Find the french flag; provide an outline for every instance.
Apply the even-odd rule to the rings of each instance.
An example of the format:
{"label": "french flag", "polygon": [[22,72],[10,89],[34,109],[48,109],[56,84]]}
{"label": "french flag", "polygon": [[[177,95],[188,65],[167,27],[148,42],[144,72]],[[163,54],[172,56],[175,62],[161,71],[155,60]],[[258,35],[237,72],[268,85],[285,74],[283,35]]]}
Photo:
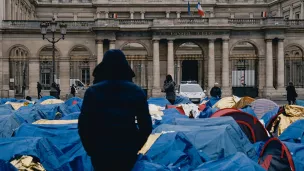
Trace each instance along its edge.
{"label": "french flag", "polygon": [[198,12],[198,13],[200,16],[204,16],[205,14],[202,8],[200,3],[198,2],[197,6]]}

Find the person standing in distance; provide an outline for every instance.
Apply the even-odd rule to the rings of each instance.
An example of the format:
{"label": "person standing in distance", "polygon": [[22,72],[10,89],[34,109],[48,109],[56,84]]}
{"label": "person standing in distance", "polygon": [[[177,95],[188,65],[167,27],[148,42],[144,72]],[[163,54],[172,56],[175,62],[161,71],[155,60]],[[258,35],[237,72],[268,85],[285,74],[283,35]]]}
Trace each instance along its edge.
{"label": "person standing in distance", "polygon": [[292,82],[289,82],[289,84],[286,89],[287,93],[287,100],[289,105],[294,104],[295,104],[296,99],[298,95],[296,92],[295,87],[294,87]]}
{"label": "person standing in distance", "polygon": [[37,83],[37,89],[38,95],[38,99],[42,98],[41,94],[42,86],[38,81]]}
{"label": "person standing in distance", "polygon": [[210,93],[211,97],[217,98],[221,98],[222,92],[220,87],[219,89],[219,84],[217,82],[213,85],[215,86],[211,89]]}
{"label": "person standing in distance", "polygon": [[72,84],[71,89],[71,93],[73,96],[74,97],[75,97],[76,89],[74,85],[75,84]]}
{"label": "person standing in distance", "polygon": [[145,93],[141,88],[132,82],[132,79],[135,75],[128,63],[125,56],[121,50],[108,50],[105,54],[101,63],[97,65],[93,72],[94,80],[93,85],[86,90],[79,118],[78,127],[78,131],[83,145],[87,153],[91,158],[93,166],[96,171],[106,171],[110,170],[125,171],[131,171],[137,159],[137,153],[143,146],[152,131],[152,124]]}
{"label": "person standing in distance", "polygon": [[167,75],[166,78],[166,80],[164,82],[164,86],[163,88],[166,94],[166,97],[169,102],[173,105],[176,99],[175,88],[176,84],[173,80],[172,76],[171,75]]}

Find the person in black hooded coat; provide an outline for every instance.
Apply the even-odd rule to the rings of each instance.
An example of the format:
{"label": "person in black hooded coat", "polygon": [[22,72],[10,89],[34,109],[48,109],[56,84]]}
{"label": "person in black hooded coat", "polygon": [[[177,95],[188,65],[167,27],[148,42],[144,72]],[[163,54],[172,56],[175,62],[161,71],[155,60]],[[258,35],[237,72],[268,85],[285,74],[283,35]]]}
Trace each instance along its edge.
{"label": "person in black hooded coat", "polygon": [[[84,147],[87,153],[91,158],[93,166],[96,171],[108,171],[112,170],[123,171],[131,171],[137,159],[137,154],[147,140],[152,130],[152,123],[145,94],[143,90],[132,82],[132,79],[135,75],[121,50],[108,50],[105,54],[101,63],[95,68],[93,73],[94,79],[93,85],[86,90],[78,124],[79,134]],[[137,125],[135,121],[137,119]]]}

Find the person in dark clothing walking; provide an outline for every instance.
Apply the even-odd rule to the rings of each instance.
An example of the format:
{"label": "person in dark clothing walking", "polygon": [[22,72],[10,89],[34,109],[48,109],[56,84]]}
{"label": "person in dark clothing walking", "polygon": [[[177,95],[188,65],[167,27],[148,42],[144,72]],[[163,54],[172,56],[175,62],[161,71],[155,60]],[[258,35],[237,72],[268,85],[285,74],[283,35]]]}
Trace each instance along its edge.
{"label": "person in dark clothing walking", "polygon": [[217,98],[221,98],[222,93],[220,88],[219,87],[218,83],[215,83],[213,88],[211,89],[210,94],[212,97]]}
{"label": "person in dark clothing walking", "polygon": [[61,93],[60,85],[58,83],[56,86],[56,89],[58,93],[58,99],[60,99],[60,91]]}
{"label": "person in dark clothing walking", "polygon": [[91,158],[93,166],[96,171],[106,171],[110,170],[125,171],[131,171],[137,159],[137,153],[144,145],[152,130],[152,124],[145,93],[141,88],[132,82],[132,79],[135,75],[129,65],[123,52],[119,50],[108,50],[105,54],[101,63],[97,65],[93,72],[94,80],[93,85],[86,90],[79,118],[78,127],[78,131],[83,145],[87,153]]}
{"label": "person in dark clothing walking", "polygon": [[37,89],[38,95],[38,99],[42,98],[41,94],[42,86],[38,81],[37,83]]}
{"label": "person in dark clothing walking", "polygon": [[73,96],[74,97],[75,97],[76,89],[74,85],[75,84],[72,84],[71,89],[71,93]]}
{"label": "person in dark clothing walking", "polygon": [[163,87],[165,94],[166,92],[166,97],[169,102],[173,105],[176,99],[175,88],[176,84],[173,80],[171,75],[167,75],[166,78],[166,80],[164,82],[164,87]]}
{"label": "person in dark clothing walking", "polygon": [[294,87],[292,82],[289,82],[289,84],[286,89],[287,93],[287,100],[289,105],[291,105],[291,101],[293,105],[294,103],[295,105],[296,98],[298,95],[296,92],[295,87]]}

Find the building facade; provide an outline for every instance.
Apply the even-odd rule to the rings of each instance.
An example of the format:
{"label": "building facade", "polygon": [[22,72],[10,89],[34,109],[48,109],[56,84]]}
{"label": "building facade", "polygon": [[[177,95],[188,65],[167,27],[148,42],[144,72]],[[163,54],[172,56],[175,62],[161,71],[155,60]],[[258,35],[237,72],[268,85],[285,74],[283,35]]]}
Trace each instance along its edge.
{"label": "building facade", "polygon": [[[190,0],[190,16],[187,8],[188,0],[23,0],[0,0],[0,74],[0,97],[11,97],[22,93],[22,85],[26,86],[26,95],[37,96],[36,83],[41,82],[45,90],[49,89],[53,78],[52,71],[52,45],[42,38],[40,31],[40,22],[49,21],[54,17],[58,23],[67,23],[68,30],[64,40],[59,41],[56,45],[56,60],[55,77],[60,80],[60,85],[63,95],[70,91],[69,79],[79,79],[86,84],[92,84],[92,72],[94,68],[102,59],[104,52],[110,49],[122,49],[126,55],[130,65],[136,74],[134,82],[147,90],[149,95],[156,96],[161,95],[161,88],[167,74],[171,74],[178,83],[182,81],[195,80],[208,92],[216,81],[222,86],[224,96],[245,94],[253,96],[265,97],[284,96],[287,83],[292,81],[296,87],[299,95],[304,94],[304,39],[304,0],[199,0],[206,15],[202,17],[197,14],[196,0]],[[261,12],[266,12],[267,16],[262,17]],[[55,36],[60,37],[60,29]]]}

